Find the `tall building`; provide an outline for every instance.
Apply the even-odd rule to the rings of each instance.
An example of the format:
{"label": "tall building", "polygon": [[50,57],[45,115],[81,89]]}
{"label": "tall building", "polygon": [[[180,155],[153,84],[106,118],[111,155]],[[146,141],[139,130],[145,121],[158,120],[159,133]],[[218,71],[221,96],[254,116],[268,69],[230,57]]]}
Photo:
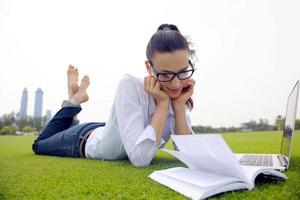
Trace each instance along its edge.
{"label": "tall building", "polygon": [[42,111],[43,97],[43,93],[42,89],[38,88],[35,93],[35,98],[34,109],[34,113],[33,117],[34,119],[37,118],[41,118],[42,116]]}
{"label": "tall building", "polygon": [[51,119],[52,117],[51,111],[49,110],[47,110],[46,113],[45,118],[45,122],[44,126],[46,126]]}
{"label": "tall building", "polygon": [[18,118],[21,119],[25,119],[27,116],[28,99],[28,93],[27,88],[24,88],[24,89],[22,93],[21,102],[20,110]]}

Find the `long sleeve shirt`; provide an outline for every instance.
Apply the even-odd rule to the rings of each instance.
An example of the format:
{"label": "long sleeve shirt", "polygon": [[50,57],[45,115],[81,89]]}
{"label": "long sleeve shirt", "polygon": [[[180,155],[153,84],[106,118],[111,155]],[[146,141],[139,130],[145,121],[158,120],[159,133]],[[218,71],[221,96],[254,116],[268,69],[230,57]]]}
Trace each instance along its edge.
{"label": "long sleeve shirt", "polygon": [[[153,97],[144,91],[143,80],[128,74],[125,74],[118,85],[113,104],[109,118],[104,127],[99,127],[92,132],[88,139],[85,147],[86,157],[88,158],[108,160],[129,159],[132,164],[137,167],[141,167],[149,165],[156,153],[158,149],[164,147],[166,143],[169,139],[171,134],[175,134],[175,121],[173,109],[170,102],[168,109],[168,115],[166,120],[160,145],[156,145],[156,134],[155,130],[150,123],[156,107],[155,102]],[[190,128],[190,133],[194,134],[194,133],[191,127],[191,121],[187,111],[186,118],[188,125]],[[176,150],[178,148],[174,146]]]}

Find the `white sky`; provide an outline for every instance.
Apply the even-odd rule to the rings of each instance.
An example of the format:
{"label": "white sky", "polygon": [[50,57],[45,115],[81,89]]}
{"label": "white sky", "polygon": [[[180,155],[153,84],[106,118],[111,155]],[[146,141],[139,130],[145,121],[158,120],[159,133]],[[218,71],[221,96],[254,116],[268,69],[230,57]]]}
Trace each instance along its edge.
{"label": "white sky", "polygon": [[35,90],[40,86],[44,92],[43,115],[48,108],[54,114],[59,108],[62,100],[67,97],[66,70],[70,63],[78,67],[81,75],[88,74],[92,82],[89,89],[90,101],[83,105],[83,110],[79,116],[82,122],[89,121],[104,121],[108,118],[117,84],[123,74],[128,73],[141,77],[146,75],[144,63],[146,46],[151,36],[162,23],[175,23],[184,35],[189,35],[194,43],[199,60],[194,78],[197,82],[194,94],[195,107],[191,114],[193,125],[237,126],[241,123],[253,119],[266,118],[272,123],[278,114],[285,115],[285,111],[287,98],[296,80],[300,78],[300,1],[257,0],[225,1],[208,0],[204,1],[159,1],[155,0],[147,1],[71,1],[53,0],[49,1],[35,0],[18,1],[12,0],[0,0],[0,115],[13,111],[19,111],[22,91],[25,86],[29,92],[29,103],[28,114],[32,115]]}

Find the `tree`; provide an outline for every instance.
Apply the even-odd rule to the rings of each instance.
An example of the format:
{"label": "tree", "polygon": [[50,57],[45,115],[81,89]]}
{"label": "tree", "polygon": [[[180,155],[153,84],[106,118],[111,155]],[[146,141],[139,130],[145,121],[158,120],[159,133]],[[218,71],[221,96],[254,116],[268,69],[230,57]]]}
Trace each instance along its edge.
{"label": "tree", "polygon": [[4,125],[4,121],[3,117],[0,117],[0,131],[2,129]]}
{"label": "tree", "polygon": [[243,130],[244,129],[255,130],[256,125],[256,121],[254,120],[250,120],[249,122],[245,122],[241,124]]}
{"label": "tree", "polygon": [[213,133],[215,130],[210,126],[203,126],[199,125],[197,126],[193,126],[192,128],[195,133]]}
{"label": "tree", "polygon": [[20,130],[24,129],[22,128],[28,125],[28,119],[26,118],[22,119],[20,119],[16,121],[16,124],[19,126]]}
{"label": "tree", "polygon": [[257,126],[256,125],[256,130],[261,131],[265,131],[272,130],[272,126],[270,125],[269,124],[267,119],[259,119],[259,122]]}
{"label": "tree", "polygon": [[37,130],[33,127],[27,126],[25,126],[21,129],[23,133],[24,132],[34,132]]}
{"label": "tree", "polygon": [[1,129],[0,134],[4,135],[8,135],[16,133],[15,132],[14,128],[10,125],[6,125]]}
{"label": "tree", "polygon": [[235,132],[239,131],[239,129],[233,126],[230,127],[226,130],[229,132]]}
{"label": "tree", "polygon": [[43,118],[41,117],[37,117],[33,119],[33,127],[38,131],[42,130],[43,126]]}
{"label": "tree", "polygon": [[12,112],[9,114],[4,114],[2,118],[3,118],[2,121],[3,119],[3,124],[4,126],[13,124],[15,121],[15,114],[16,113]]}
{"label": "tree", "polygon": [[295,130],[300,130],[300,119],[296,119],[295,124]]}
{"label": "tree", "polygon": [[283,130],[284,128],[285,118],[284,118],[280,115],[278,115],[275,120],[274,129],[277,130]]}

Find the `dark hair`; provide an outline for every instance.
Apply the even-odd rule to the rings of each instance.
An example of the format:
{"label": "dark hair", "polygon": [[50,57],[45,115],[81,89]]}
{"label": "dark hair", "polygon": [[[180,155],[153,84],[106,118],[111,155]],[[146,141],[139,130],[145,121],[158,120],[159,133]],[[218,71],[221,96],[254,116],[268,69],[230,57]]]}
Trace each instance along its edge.
{"label": "dark hair", "polygon": [[[190,46],[193,44],[187,40],[187,38],[182,35],[179,30],[177,26],[172,24],[161,24],[158,28],[156,33],[153,34],[149,42],[148,43],[146,51],[146,56],[149,61],[152,61],[153,58],[155,53],[167,53],[167,52],[171,53],[177,50],[188,50],[192,58],[195,58],[195,50],[190,49]],[[186,103],[187,109],[192,110],[194,105],[193,101],[190,97]]]}

